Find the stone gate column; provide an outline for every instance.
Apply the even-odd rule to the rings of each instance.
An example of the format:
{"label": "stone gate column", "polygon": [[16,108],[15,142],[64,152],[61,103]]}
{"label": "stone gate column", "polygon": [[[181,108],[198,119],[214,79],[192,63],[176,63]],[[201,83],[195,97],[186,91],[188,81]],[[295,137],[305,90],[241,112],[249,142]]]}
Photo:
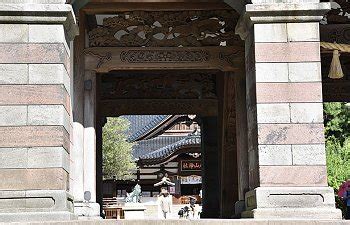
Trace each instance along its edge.
{"label": "stone gate column", "polygon": [[71,141],[70,66],[70,54],[69,43],[75,35],[75,19],[70,5],[66,5],[64,0],[2,0],[0,4],[0,221],[67,220],[74,219],[72,197],[69,193],[69,173]]}
{"label": "stone gate column", "polygon": [[325,219],[341,219],[340,211],[335,209],[333,190],[327,186],[327,175],[325,154],[320,59],[319,32],[319,22],[323,15],[330,7],[328,3],[301,3],[291,4],[254,1],[255,4],[247,4],[245,12],[236,30],[246,42],[246,70],[248,135],[249,179],[249,187],[251,191],[247,193],[245,198],[246,210],[243,214],[244,217],[265,218],[302,218]]}

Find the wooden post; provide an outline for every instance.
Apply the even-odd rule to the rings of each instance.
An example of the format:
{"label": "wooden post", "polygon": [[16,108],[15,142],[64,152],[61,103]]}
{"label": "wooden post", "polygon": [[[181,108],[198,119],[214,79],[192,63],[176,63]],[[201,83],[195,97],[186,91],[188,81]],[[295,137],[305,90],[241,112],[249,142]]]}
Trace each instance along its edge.
{"label": "wooden post", "polygon": [[221,180],[220,185],[221,189],[220,194],[221,201],[220,202],[220,218],[231,218],[234,213],[234,204],[238,199],[238,190],[237,157],[236,127],[235,91],[235,84],[234,75],[226,72],[221,79],[222,81],[219,96],[220,101],[219,116],[219,134],[220,142],[219,146],[220,156],[220,174]]}
{"label": "wooden post", "polygon": [[203,205],[201,217],[204,218],[219,218],[220,210],[219,199],[220,201],[220,192],[219,188],[214,187],[219,187],[220,183],[219,179],[218,154],[218,130],[217,117],[202,117],[202,181],[202,192],[203,198],[202,203]]}

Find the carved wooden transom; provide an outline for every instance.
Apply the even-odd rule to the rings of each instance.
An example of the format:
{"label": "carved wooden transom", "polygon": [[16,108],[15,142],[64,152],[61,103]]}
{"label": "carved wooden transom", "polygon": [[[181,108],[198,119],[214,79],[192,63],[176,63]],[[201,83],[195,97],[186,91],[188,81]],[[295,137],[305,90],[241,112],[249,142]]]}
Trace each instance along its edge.
{"label": "carved wooden transom", "polygon": [[[332,2],[332,8],[325,16],[325,17],[321,23],[322,24],[349,24],[350,22],[350,4],[348,0],[335,0],[333,1]],[[328,2],[328,1],[329,0],[325,1]],[[321,0],[323,1],[325,0]]]}
{"label": "carved wooden transom", "polygon": [[131,74],[120,72],[113,74],[106,74],[102,76],[102,98],[105,99],[217,99],[215,77],[212,73],[190,72],[171,72],[158,73],[154,72],[150,73],[131,73]]}
{"label": "carved wooden transom", "polygon": [[105,47],[109,46],[120,47],[190,47],[213,46],[228,45],[238,38],[234,33],[234,29],[238,16],[233,10],[213,10],[211,11],[182,11],[178,12],[170,11],[143,11],[121,12],[111,17],[104,17],[101,25],[89,32],[89,43],[90,47]]}

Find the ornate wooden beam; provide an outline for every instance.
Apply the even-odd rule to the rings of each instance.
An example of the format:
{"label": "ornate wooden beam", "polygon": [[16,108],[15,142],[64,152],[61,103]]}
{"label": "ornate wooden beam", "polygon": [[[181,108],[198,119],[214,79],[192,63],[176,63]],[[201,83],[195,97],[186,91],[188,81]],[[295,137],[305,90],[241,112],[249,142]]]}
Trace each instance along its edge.
{"label": "ornate wooden beam", "polygon": [[202,100],[184,99],[180,100],[174,99],[146,99],[148,100],[140,99],[119,99],[115,100],[102,100],[100,105],[101,107],[101,115],[108,117],[113,117],[123,115],[141,115],[174,114],[196,114],[200,116],[213,116],[217,115],[218,108],[218,104],[217,100]]}
{"label": "ornate wooden beam", "polygon": [[164,1],[136,1],[114,0],[90,0],[90,2],[81,9],[88,15],[103,14],[113,14],[116,12],[126,12],[131,10],[156,11],[167,11],[190,10],[205,10],[228,9],[232,9],[231,7],[221,1],[215,0],[210,2],[206,1],[195,0],[191,1],[178,0]]}
{"label": "ornate wooden beam", "polygon": [[96,47],[85,49],[85,70],[92,70],[98,73],[107,73],[111,71],[130,70],[161,70],[165,69],[170,70],[181,69],[192,70],[218,70],[226,72],[237,72],[244,68],[244,48],[238,47],[173,47],[121,48],[113,48]]}

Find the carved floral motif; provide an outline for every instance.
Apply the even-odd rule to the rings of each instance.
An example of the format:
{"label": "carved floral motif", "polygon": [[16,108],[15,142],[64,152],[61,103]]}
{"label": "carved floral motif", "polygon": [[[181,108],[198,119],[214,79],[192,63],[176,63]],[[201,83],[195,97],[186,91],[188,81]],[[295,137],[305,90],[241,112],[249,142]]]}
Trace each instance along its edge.
{"label": "carved floral motif", "polygon": [[221,52],[219,54],[219,59],[228,63],[233,66],[235,66],[235,62],[234,61],[241,53],[238,49],[237,51],[229,53]]}
{"label": "carved floral motif", "polygon": [[321,22],[325,22],[328,24],[349,24],[350,22],[350,15],[349,17],[350,11],[350,4],[348,0],[336,0],[334,1],[333,2],[332,9],[326,14],[325,19],[325,20]]}
{"label": "carved floral motif", "polygon": [[104,63],[111,60],[112,58],[112,53],[110,52],[108,52],[105,54],[104,55],[95,53],[91,51],[85,51],[84,54],[86,55],[90,55],[98,58],[99,60],[96,66],[96,68],[100,68]]}
{"label": "carved floral motif", "polygon": [[192,46],[196,47],[205,46],[220,46],[222,42],[232,43],[236,38],[234,31],[235,24],[238,18],[238,14],[230,10],[213,10],[211,11],[183,11],[179,12],[169,11],[149,12],[143,11],[119,12],[113,17],[104,18],[102,26],[97,27],[89,32],[89,37],[90,47],[106,46],[123,47],[179,47],[179,46],[186,47]]}

